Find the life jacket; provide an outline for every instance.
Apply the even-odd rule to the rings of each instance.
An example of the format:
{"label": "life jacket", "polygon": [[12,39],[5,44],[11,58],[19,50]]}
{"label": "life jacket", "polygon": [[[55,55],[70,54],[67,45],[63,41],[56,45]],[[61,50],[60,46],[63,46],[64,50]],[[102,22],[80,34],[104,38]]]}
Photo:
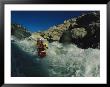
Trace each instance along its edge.
{"label": "life jacket", "polygon": [[44,57],[46,56],[45,46],[42,44],[40,44],[38,48],[38,56],[43,58]]}
{"label": "life jacket", "polygon": [[41,43],[38,47],[38,51],[44,51],[45,50],[45,46],[42,44]]}

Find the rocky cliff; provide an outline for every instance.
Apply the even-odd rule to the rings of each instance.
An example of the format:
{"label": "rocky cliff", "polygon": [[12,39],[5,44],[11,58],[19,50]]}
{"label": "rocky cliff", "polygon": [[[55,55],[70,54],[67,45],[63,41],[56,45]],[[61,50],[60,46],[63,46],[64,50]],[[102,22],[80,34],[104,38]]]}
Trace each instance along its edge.
{"label": "rocky cliff", "polygon": [[70,20],[65,20],[63,24],[61,24],[51,27],[47,30],[43,32],[39,32],[41,36],[49,41],[49,42],[58,41],[61,43],[75,43],[78,47],[83,48],[88,48],[90,47],[95,48],[99,48],[100,38],[100,12],[96,11],[95,12],[91,12],[86,14],[84,14],[78,17],[69,19]]}
{"label": "rocky cliff", "polygon": [[18,38],[19,39],[23,39],[27,37],[31,36],[31,32],[29,32],[26,28],[19,24],[11,24],[11,35],[12,35]]}

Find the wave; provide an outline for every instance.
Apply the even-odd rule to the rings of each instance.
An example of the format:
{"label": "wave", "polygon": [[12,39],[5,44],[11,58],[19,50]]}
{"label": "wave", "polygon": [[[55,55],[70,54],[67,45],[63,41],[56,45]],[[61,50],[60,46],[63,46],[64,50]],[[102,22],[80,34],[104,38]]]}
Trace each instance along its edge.
{"label": "wave", "polygon": [[[18,69],[19,69],[19,72],[20,72],[23,73],[21,76],[38,76],[62,77],[95,77],[100,76],[100,51],[99,49],[95,49],[91,48],[85,49],[78,48],[76,45],[72,44],[64,44],[57,42],[53,42],[48,44],[49,48],[47,50],[47,56],[45,58],[41,59],[37,56],[36,43],[36,42],[29,40],[25,39],[25,40],[16,41],[12,43],[12,47],[15,43],[16,48],[13,48],[14,52],[12,52],[12,55],[14,55],[14,54],[19,52],[14,49],[19,49],[19,50],[21,54],[18,56],[20,57],[19,62],[16,58],[16,56],[13,58],[16,63],[14,61],[12,65],[13,66],[17,65],[16,66],[14,69],[13,67],[13,73],[15,69],[15,68]],[[22,61],[22,63],[28,63],[26,64],[25,64],[20,67],[20,64],[17,63],[20,62]],[[16,76],[20,76],[21,75],[20,74],[14,75]],[[32,64],[31,66],[29,62],[33,63]],[[20,70],[19,68],[19,67],[23,69]],[[16,70],[15,73],[17,73],[18,71]],[[27,62],[25,61],[30,60]],[[24,72],[25,70],[25,74]],[[30,70],[32,71],[29,71]],[[42,74],[39,74],[40,73]]]}

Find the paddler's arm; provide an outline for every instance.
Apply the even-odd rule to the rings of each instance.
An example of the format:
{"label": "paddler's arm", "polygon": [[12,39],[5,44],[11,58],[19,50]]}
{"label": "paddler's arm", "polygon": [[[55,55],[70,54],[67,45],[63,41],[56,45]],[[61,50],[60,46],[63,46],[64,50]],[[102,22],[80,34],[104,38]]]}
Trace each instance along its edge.
{"label": "paddler's arm", "polygon": [[49,48],[45,45],[47,44],[44,45],[47,50]]}

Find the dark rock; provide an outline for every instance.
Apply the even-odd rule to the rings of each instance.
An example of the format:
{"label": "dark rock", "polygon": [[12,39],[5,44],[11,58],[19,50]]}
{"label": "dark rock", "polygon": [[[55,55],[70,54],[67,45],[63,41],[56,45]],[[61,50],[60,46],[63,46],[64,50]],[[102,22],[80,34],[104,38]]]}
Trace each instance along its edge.
{"label": "dark rock", "polygon": [[71,31],[64,31],[59,41],[59,42],[64,43],[71,43],[72,42],[72,38]]}
{"label": "dark rock", "polygon": [[100,20],[100,16],[98,12],[91,12],[93,13],[89,13],[82,16],[78,17],[76,21],[78,25],[80,25],[84,27],[85,27],[93,22],[96,22]]}

